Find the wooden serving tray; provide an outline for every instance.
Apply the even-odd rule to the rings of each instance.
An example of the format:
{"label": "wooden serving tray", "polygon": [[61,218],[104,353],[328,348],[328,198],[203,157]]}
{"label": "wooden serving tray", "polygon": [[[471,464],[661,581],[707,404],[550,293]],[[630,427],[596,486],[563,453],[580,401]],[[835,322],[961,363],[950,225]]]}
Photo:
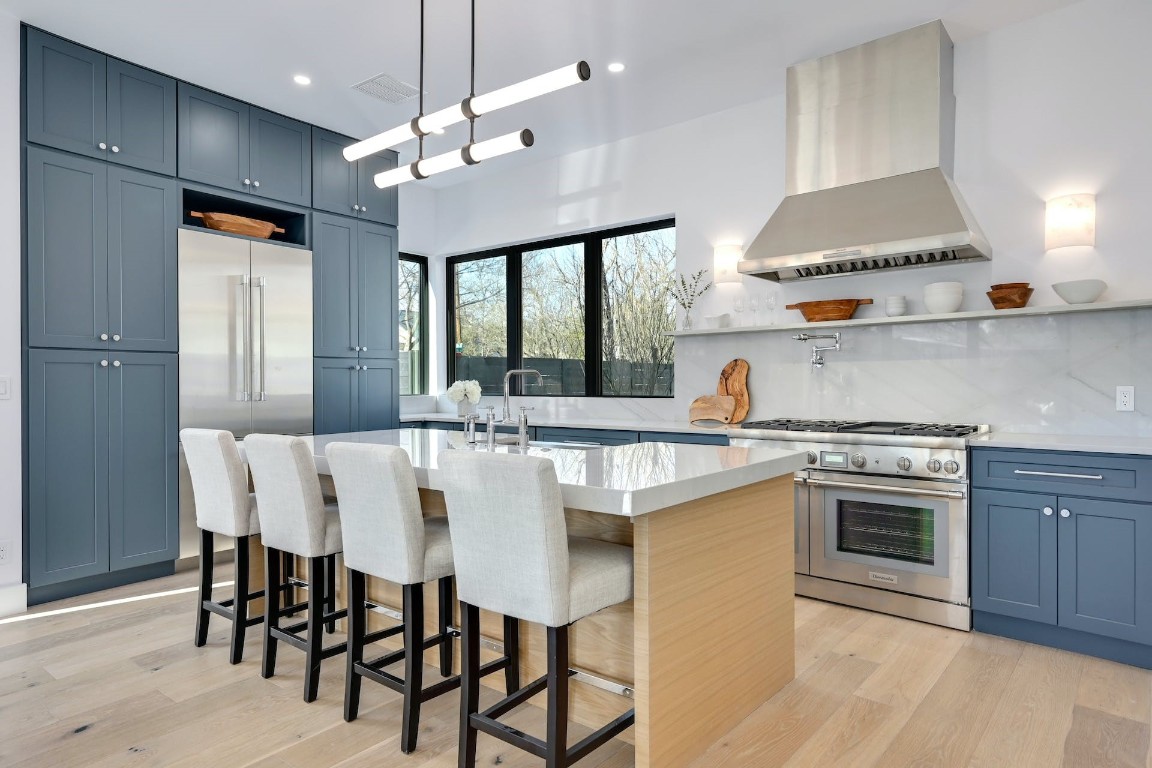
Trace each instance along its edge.
{"label": "wooden serving tray", "polygon": [[190,211],[189,216],[202,219],[207,227],[214,230],[253,237],[267,239],[274,233],[284,234],[285,230],[270,222],[224,213]]}

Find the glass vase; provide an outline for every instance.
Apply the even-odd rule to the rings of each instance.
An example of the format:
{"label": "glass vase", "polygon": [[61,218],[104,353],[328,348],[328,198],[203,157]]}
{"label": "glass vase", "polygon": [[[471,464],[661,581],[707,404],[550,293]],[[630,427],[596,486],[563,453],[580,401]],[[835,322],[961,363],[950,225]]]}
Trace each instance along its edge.
{"label": "glass vase", "polygon": [[689,331],[693,329],[692,318],[690,309],[685,309],[683,319],[682,330]]}
{"label": "glass vase", "polygon": [[475,409],[474,404],[470,403],[466,398],[457,403],[457,413],[458,417],[464,417],[473,413]]}

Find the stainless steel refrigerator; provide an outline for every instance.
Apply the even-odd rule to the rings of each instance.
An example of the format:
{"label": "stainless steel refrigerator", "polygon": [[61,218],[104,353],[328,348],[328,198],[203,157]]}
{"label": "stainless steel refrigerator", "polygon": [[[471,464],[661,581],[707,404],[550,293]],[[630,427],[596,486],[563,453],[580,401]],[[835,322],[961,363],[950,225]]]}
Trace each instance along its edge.
{"label": "stainless steel refrigerator", "polygon": [[[253,432],[309,435],[313,430],[313,325],[312,252],[273,243],[181,229],[178,236],[179,272],[179,342],[180,426],[230,430],[239,438]],[[185,464],[181,453],[181,557],[197,553],[193,500]]]}

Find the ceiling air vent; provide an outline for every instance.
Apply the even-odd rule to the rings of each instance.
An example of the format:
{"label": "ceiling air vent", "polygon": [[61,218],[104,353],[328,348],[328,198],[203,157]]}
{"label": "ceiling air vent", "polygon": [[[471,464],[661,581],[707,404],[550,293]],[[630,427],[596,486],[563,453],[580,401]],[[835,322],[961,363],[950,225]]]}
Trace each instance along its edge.
{"label": "ceiling air vent", "polygon": [[398,104],[409,100],[419,95],[420,91],[417,87],[401,81],[385,73],[382,73],[352,86],[353,89],[365,94],[392,104]]}

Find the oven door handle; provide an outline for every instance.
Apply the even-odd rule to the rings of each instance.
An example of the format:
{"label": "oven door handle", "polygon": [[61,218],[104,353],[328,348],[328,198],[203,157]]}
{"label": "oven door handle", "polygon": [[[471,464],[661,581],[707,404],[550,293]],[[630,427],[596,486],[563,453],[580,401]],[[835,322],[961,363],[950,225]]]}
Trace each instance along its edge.
{"label": "oven door handle", "polygon": [[940,490],[907,488],[898,486],[880,486],[871,484],[821,480],[809,478],[806,484],[817,487],[826,487],[885,492],[907,495],[957,499],[963,499],[967,496],[964,491],[944,491]]}

